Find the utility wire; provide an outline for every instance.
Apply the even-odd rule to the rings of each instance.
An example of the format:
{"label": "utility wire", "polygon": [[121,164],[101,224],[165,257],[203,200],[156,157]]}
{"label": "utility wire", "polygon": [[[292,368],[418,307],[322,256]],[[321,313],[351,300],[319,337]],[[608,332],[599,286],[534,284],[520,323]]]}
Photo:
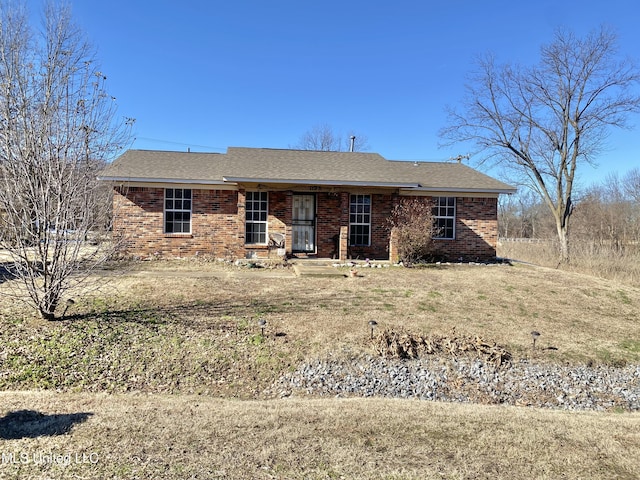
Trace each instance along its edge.
{"label": "utility wire", "polygon": [[204,148],[212,150],[219,150],[223,151],[227,149],[227,147],[218,147],[203,145],[188,143],[184,143],[172,141],[158,139],[147,137],[136,137],[133,142],[140,140],[156,142],[166,144],[174,145],[178,145],[187,147]]}

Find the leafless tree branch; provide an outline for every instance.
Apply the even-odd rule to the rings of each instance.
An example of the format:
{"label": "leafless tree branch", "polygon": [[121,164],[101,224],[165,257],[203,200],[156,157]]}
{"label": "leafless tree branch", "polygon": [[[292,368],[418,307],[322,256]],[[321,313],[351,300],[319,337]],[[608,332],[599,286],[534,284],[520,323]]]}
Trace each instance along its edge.
{"label": "leafless tree branch", "polygon": [[355,137],[353,151],[360,152],[369,150],[368,139],[366,136],[349,131],[346,136],[335,132],[332,127],[326,124],[319,124],[314,126],[303,134],[298,141],[292,148],[303,150],[328,151],[349,151],[351,147],[351,136]]}
{"label": "leafless tree branch", "polygon": [[126,146],[129,136],[127,125],[117,119],[115,102],[105,91],[106,76],[100,71],[92,49],[72,21],[69,9],[49,3],[45,9],[42,31],[35,31],[29,24],[26,8],[1,5],[0,20],[0,246],[8,260],[6,267],[22,287],[12,293],[31,303],[44,319],[53,319],[62,297],[89,278],[89,273],[108,258],[115,246],[112,242],[99,241],[109,229],[109,211],[111,207],[108,189],[98,184],[96,176],[107,160]]}
{"label": "leafless tree branch", "polygon": [[439,133],[448,145],[462,141],[475,143],[486,155],[485,160],[502,164],[541,196],[554,218],[561,247],[561,260],[569,261],[569,221],[573,208],[572,198],[576,173],[582,163],[592,163],[602,149],[610,127],[626,128],[627,115],[640,112],[640,96],[636,87],[640,81],[640,73],[633,63],[619,58],[616,46],[616,36],[604,27],[584,38],[578,38],[570,32],[558,31],[552,43],[542,46],[540,60],[535,66],[497,65],[491,56],[477,61],[478,69],[470,79],[462,113],[449,109],[449,125]]}

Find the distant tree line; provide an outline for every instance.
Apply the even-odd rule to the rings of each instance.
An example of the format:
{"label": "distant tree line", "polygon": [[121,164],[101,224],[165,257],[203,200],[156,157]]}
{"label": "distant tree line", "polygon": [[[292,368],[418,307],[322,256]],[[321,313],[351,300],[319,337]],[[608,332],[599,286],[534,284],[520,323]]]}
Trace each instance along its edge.
{"label": "distant tree line", "polygon": [[[586,241],[620,250],[630,246],[640,247],[640,168],[635,168],[624,174],[610,174],[601,181],[592,184],[575,197],[572,225],[572,238],[577,241]],[[515,195],[502,197],[499,206],[499,233],[502,238],[555,239],[556,229],[554,221],[548,214],[545,206],[537,195],[530,191],[524,191]]]}

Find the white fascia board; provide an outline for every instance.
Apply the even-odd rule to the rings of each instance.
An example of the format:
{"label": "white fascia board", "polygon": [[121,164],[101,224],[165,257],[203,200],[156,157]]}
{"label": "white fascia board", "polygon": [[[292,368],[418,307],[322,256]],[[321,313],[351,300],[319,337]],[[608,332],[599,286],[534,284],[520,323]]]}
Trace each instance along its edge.
{"label": "white fascia board", "polygon": [[154,183],[183,184],[206,185],[228,185],[228,182],[216,180],[186,179],[149,178],[125,177],[103,176],[98,176],[97,179],[101,181],[123,182],[132,183]]}
{"label": "white fascia board", "polygon": [[410,183],[386,182],[352,181],[336,180],[316,180],[294,179],[281,179],[261,178],[239,177],[222,177],[226,182],[241,183],[279,184],[311,185],[326,186],[341,186],[378,187],[401,188],[406,188],[410,189],[420,187],[420,184]]}
{"label": "white fascia board", "polygon": [[449,187],[427,188],[422,187],[420,188],[414,188],[400,191],[401,194],[417,194],[444,193],[448,193],[479,194],[512,194],[516,193],[517,189],[487,189],[465,188],[455,188]]}

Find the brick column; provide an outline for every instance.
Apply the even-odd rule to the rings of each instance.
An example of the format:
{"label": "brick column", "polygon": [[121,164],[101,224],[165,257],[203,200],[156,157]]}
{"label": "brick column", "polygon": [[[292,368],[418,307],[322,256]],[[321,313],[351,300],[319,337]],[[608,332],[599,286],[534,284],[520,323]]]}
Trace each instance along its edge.
{"label": "brick column", "polygon": [[396,228],[392,228],[390,233],[389,248],[389,261],[392,263],[397,263],[399,259],[398,247],[397,240],[397,232]]}
{"label": "brick column", "polygon": [[339,243],[339,261],[346,261],[348,256],[348,226],[340,226]]}
{"label": "brick column", "polygon": [[[399,260],[398,244],[397,237],[397,232],[396,228],[392,228],[389,237],[389,243],[388,247],[389,255],[389,261],[392,263],[397,263]],[[392,195],[391,212],[393,212],[396,206],[401,203],[401,197],[396,194]]]}
{"label": "brick column", "polygon": [[285,224],[285,242],[286,256],[291,258],[292,254],[293,237],[292,234],[292,220],[293,198],[293,191],[286,191],[286,206],[284,218],[283,220]]}
{"label": "brick column", "polygon": [[245,243],[245,235],[246,205],[246,195],[244,189],[238,190],[237,199],[237,242],[238,246],[244,250]]}
{"label": "brick column", "polygon": [[348,236],[350,196],[348,192],[341,192],[340,215],[339,245],[339,259],[345,262],[348,258]]}

